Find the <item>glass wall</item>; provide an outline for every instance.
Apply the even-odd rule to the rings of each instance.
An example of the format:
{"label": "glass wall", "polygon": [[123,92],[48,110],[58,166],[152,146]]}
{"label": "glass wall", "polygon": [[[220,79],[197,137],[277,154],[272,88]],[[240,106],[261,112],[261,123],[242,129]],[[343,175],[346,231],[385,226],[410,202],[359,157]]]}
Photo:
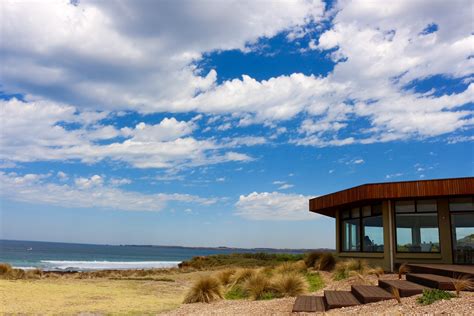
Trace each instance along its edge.
{"label": "glass wall", "polygon": [[346,209],[341,212],[341,247],[342,251],[367,252],[383,252],[384,247],[383,240],[383,225],[381,204],[375,204],[373,205],[366,205],[362,207],[357,207],[350,209]]}
{"label": "glass wall", "polygon": [[460,198],[450,199],[449,207],[451,214],[452,235],[453,241],[453,257],[454,263],[461,264],[474,264],[474,200],[471,196],[470,198]]}
{"label": "glass wall", "polygon": [[406,200],[395,202],[397,252],[440,252],[439,241],[439,229],[437,209],[437,200]]}

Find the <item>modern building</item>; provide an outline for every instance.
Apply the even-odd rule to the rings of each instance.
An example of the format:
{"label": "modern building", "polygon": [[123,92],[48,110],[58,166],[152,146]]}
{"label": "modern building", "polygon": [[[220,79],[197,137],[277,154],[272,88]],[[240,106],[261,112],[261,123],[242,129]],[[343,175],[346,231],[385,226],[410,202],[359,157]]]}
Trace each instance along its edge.
{"label": "modern building", "polygon": [[393,271],[403,262],[416,263],[474,264],[474,177],[460,178],[367,184],[311,199],[309,203],[309,211],[336,218],[336,251],[339,258],[353,258],[366,259],[370,262],[381,266],[387,271]]}

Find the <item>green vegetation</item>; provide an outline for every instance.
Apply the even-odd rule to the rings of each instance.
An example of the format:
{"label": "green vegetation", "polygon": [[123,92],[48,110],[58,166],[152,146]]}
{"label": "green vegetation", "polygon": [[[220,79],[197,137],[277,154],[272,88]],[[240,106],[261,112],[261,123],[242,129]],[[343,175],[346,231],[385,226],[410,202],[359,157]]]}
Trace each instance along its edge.
{"label": "green vegetation", "polygon": [[225,266],[228,267],[254,267],[275,266],[284,262],[295,262],[304,259],[304,254],[280,254],[258,253],[236,253],[234,254],[223,254],[207,256],[202,256],[194,257],[190,260],[184,261],[180,264],[180,268],[191,267],[189,268],[201,269],[216,268]]}
{"label": "green vegetation", "polygon": [[193,284],[191,288],[188,292],[183,302],[187,304],[192,303],[202,302],[209,303],[223,298],[223,289],[221,284],[218,279],[211,276],[205,276],[200,278]]}
{"label": "green vegetation", "polygon": [[224,298],[228,300],[234,300],[245,299],[247,298],[247,294],[239,285],[235,285],[237,286],[234,286],[229,290],[225,293]]}
{"label": "green vegetation", "polygon": [[307,281],[309,285],[309,289],[308,287],[309,292],[314,292],[324,287],[324,283],[319,273],[307,273],[305,276]]}
{"label": "green vegetation", "polygon": [[431,289],[427,290],[424,290],[422,296],[417,299],[417,302],[423,305],[429,305],[439,300],[444,300],[444,299],[448,300],[455,297],[455,295],[449,292],[443,290],[435,289]]}

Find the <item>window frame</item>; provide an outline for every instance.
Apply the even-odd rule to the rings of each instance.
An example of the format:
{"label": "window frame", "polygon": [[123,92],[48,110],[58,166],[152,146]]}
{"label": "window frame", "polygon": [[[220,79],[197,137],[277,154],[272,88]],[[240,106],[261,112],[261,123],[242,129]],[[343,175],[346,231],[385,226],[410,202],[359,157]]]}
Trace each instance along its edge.
{"label": "window frame", "polygon": [[[339,224],[340,231],[339,236],[340,234],[340,252],[347,253],[372,253],[377,254],[384,253],[385,249],[385,243],[384,248],[382,251],[364,251],[364,244],[363,246],[364,238],[363,234],[364,230],[363,219],[374,217],[382,217],[382,230],[384,230],[383,219],[382,201],[373,203],[354,206],[348,206],[339,210],[339,218],[340,226]],[[344,221],[353,220],[357,219],[359,223],[359,234],[360,246],[359,250],[344,250],[344,238],[343,240],[344,232]],[[370,216],[363,216],[363,212],[362,209],[368,206],[370,207]],[[352,217],[352,210],[358,208],[359,210],[359,217]],[[344,211],[349,211],[349,217],[345,218],[343,216]],[[374,215],[374,209],[379,206],[380,211]],[[385,230],[382,235],[385,236]]]}
{"label": "window frame", "polygon": [[[393,215],[394,228],[395,246],[395,250],[396,254],[440,254],[441,252],[440,224],[439,219],[438,203],[438,199],[434,198],[424,198],[418,199],[414,198],[412,199],[402,199],[394,200],[392,205],[394,210]],[[398,248],[397,224],[397,215],[399,214],[404,215],[409,214],[413,214],[417,215],[422,214],[436,214],[437,221],[438,227],[438,251],[422,252],[424,251],[399,251]],[[426,212],[418,212],[417,207],[418,209],[418,201],[422,201],[425,200],[436,200],[436,211]],[[400,201],[414,201],[415,208],[414,212],[403,212],[397,213],[396,208],[396,203]]]}
{"label": "window frame", "polygon": [[451,200],[458,198],[465,198],[465,197],[469,198],[474,199],[474,196],[469,195],[467,196],[453,196],[449,198],[448,199],[449,222],[449,223],[451,239],[451,247],[452,251],[451,252],[453,264],[464,265],[472,265],[468,263],[453,263],[456,261],[455,258],[455,253],[454,249],[455,249],[453,230],[454,226],[453,225],[453,220],[452,216],[454,215],[461,214],[470,214],[474,215],[474,210],[454,210],[456,211],[451,210]]}

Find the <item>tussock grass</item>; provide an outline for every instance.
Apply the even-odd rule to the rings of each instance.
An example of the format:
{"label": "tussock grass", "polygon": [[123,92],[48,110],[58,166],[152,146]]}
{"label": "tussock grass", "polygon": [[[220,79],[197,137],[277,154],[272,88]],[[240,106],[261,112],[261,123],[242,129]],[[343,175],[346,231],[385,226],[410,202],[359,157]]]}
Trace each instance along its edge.
{"label": "tussock grass", "polygon": [[369,268],[368,262],[366,260],[362,259],[350,259],[346,261],[347,269],[350,271],[354,271],[360,274],[365,274],[366,272]]}
{"label": "tussock grass", "polygon": [[324,271],[332,271],[334,268],[336,264],[336,260],[333,255],[332,253],[324,253],[320,258],[318,264],[318,269]]}
{"label": "tussock grass", "polygon": [[467,275],[461,275],[454,278],[453,284],[455,288],[457,298],[458,297],[459,297],[461,291],[470,290],[474,289],[474,281],[470,279]]}
{"label": "tussock grass", "polygon": [[259,300],[264,298],[266,294],[271,292],[273,288],[271,283],[269,277],[261,273],[256,273],[249,277],[243,284],[243,288],[249,297],[255,300]]}
{"label": "tussock grass", "polygon": [[192,303],[202,302],[209,303],[223,298],[223,289],[221,284],[218,279],[211,276],[206,276],[198,279],[192,286],[186,295],[183,303],[187,304]]}
{"label": "tussock grass", "polygon": [[341,280],[345,279],[349,277],[349,271],[348,271],[346,262],[342,261],[341,261],[336,264],[333,275],[334,280],[338,281]]}
{"label": "tussock grass", "polygon": [[322,255],[322,253],[320,252],[310,252],[305,255],[304,260],[305,263],[308,268],[310,267],[315,268],[318,261]]}
{"label": "tussock grass", "polygon": [[12,268],[10,264],[6,263],[0,263],[0,276],[4,276],[9,274],[10,273],[11,273]]}
{"label": "tussock grass", "polygon": [[367,272],[367,274],[372,275],[376,275],[378,279],[379,278],[383,275],[384,275],[384,269],[380,267],[376,267],[374,268],[370,268]]}
{"label": "tussock grass", "polygon": [[280,265],[275,268],[275,272],[280,273],[291,273],[296,272],[301,273],[299,272],[304,272],[307,270],[307,266],[303,260],[299,260],[301,261],[293,262],[286,262]]}
{"label": "tussock grass", "polygon": [[236,271],[235,269],[227,269],[220,271],[217,275],[217,279],[220,281],[223,286],[227,286],[232,283],[232,278]]}
{"label": "tussock grass", "polygon": [[280,275],[276,276],[273,281],[273,286],[276,292],[280,296],[291,296],[291,297],[303,294],[308,291],[308,284],[305,278],[300,274],[294,273],[290,273],[292,274]]}
{"label": "tussock grass", "polygon": [[407,263],[402,263],[399,268],[398,271],[398,279],[402,279],[402,275],[405,274],[409,273],[410,272],[410,268],[407,265]]}
{"label": "tussock grass", "polygon": [[401,304],[401,298],[400,293],[398,288],[392,287],[391,288],[391,292],[394,299],[396,299],[399,304]]}
{"label": "tussock grass", "polygon": [[232,300],[245,299],[249,296],[248,295],[244,289],[239,285],[235,285],[226,292],[224,296],[226,300]]}
{"label": "tussock grass", "polygon": [[254,269],[250,269],[246,268],[247,269],[240,269],[236,271],[233,275],[232,280],[232,286],[239,284],[241,284],[251,277],[257,273],[258,272]]}

